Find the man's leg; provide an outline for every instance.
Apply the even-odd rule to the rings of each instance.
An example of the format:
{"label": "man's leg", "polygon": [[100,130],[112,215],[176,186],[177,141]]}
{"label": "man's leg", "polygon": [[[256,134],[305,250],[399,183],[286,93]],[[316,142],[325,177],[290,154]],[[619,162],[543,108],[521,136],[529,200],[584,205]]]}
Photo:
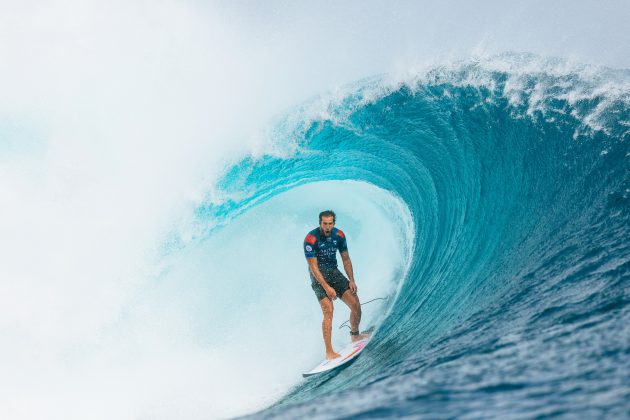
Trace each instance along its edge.
{"label": "man's leg", "polygon": [[[361,318],[361,307],[360,302],[357,295],[353,293],[349,288],[343,294],[341,298],[344,303],[350,308],[350,321],[351,331],[355,332],[359,332],[359,326]],[[357,335],[352,335],[352,342],[357,341],[367,337],[367,335],[361,334]]]}
{"label": "man's leg", "polygon": [[332,321],[334,308],[333,303],[331,299],[326,296],[319,301],[323,312],[322,331],[325,344],[326,352],[326,358],[330,360],[340,356],[338,353],[334,352],[332,347],[331,340]]}

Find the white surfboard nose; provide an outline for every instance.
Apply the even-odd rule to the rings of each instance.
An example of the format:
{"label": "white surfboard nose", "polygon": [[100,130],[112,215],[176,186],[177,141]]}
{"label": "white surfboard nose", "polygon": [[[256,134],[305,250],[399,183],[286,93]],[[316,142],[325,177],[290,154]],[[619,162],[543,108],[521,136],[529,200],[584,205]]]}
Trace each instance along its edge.
{"label": "white surfboard nose", "polygon": [[302,374],[303,377],[306,377],[331,371],[343,366],[355,359],[363,350],[367,345],[371,339],[371,335],[361,340],[349,344],[339,351],[340,357],[330,360],[325,360],[310,371]]}

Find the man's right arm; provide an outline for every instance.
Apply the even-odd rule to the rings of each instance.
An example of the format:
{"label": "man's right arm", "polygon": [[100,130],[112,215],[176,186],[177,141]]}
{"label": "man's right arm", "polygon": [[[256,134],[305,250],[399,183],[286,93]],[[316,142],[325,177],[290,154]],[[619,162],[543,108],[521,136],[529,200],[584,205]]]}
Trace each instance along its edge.
{"label": "man's right arm", "polygon": [[334,289],[326,282],[318,267],[317,258],[307,258],[309,268],[314,277],[318,281],[325,291],[328,297],[333,300],[336,299],[336,293]]}

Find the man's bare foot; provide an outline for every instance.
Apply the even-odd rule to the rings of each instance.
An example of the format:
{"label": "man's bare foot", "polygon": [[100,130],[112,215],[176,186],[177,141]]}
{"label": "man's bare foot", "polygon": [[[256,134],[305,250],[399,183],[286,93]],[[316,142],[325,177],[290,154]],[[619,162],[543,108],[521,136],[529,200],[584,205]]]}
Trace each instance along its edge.
{"label": "man's bare foot", "polygon": [[332,360],[336,358],[341,357],[341,355],[333,351],[331,352],[327,352],[326,355],[326,359],[328,360]]}
{"label": "man's bare foot", "polygon": [[364,339],[370,336],[370,334],[366,334],[362,333],[362,334],[355,335],[351,335],[351,338],[352,342],[356,342]]}

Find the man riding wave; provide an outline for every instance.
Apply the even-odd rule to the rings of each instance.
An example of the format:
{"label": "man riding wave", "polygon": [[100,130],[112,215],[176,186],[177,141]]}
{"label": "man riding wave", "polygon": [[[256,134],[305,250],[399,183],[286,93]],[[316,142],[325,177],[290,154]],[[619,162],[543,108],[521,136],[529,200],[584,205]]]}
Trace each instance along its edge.
{"label": "man riding wave", "polygon": [[[359,325],[361,318],[361,307],[357,293],[358,290],[354,278],[352,264],[349,256],[345,234],[334,226],[336,221],[336,215],[331,209],[319,213],[319,227],[314,229],[307,234],[303,244],[305,256],[307,260],[311,279],[311,286],[320,304],[323,314],[322,330],[326,351],[326,358],[330,360],[341,356],[332,349],[331,336],[333,312],[333,302],[338,296],[350,309],[350,334],[353,342],[367,337],[367,335],[359,333]],[[336,254],[339,250],[348,279],[338,270]]]}

